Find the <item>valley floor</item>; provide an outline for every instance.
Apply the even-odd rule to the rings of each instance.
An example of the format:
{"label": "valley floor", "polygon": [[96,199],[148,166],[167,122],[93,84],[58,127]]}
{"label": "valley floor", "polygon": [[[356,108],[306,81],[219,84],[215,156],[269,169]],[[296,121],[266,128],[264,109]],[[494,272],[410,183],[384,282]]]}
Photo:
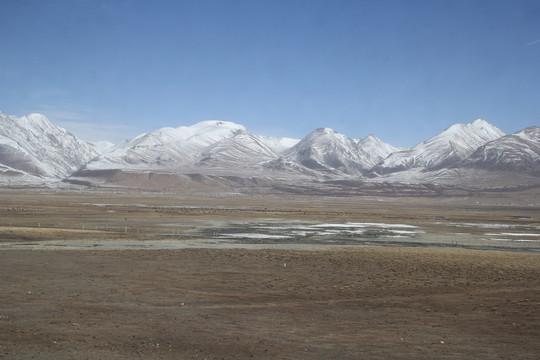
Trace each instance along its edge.
{"label": "valley floor", "polygon": [[[535,194],[503,194],[496,198],[391,199],[387,198],[193,198],[167,194],[83,194],[20,192],[0,192],[0,358],[11,359],[344,359],[473,359],[536,359],[540,350],[537,340],[540,336],[540,258],[535,245],[539,214]],[[475,237],[470,247],[457,247],[448,242],[410,246],[415,237],[393,247],[392,232],[369,230],[376,246],[326,245],[307,239],[310,250],[287,250],[260,245],[257,249],[213,247],[151,250],[143,247],[125,248],[43,246],[52,242],[99,244],[117,242],[202,241],[204,236],[246,233],[237,226],[244,224],[333,224],[336,232],[346,223],[403,224],[426,232],[413,236],[442,239]],[[469,248],[497,230],[515,238],[496,250],[476,250]],[[353,233],[352,238],[363,240],[364,232]]]}
{"label": "valley floor", "polygon": [[494,359],[538,359],[540,326],[537,315],[540,311],[540,262],[537,254],[470,250],[357,247],[346,249],[329,249],[313,251],[191,249],[168,251],[42,251],[12,250],[0,251],[0,279],[2,286],[0,309],[0,357],[11,359],[286,359]]}

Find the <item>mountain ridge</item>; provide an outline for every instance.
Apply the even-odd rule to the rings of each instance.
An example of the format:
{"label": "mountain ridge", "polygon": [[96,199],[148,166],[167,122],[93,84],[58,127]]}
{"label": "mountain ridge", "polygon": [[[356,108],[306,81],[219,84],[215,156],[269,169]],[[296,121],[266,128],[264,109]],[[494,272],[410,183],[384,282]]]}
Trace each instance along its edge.
{"label": "mountain ridge", "polygon": [[10,116],[0,112],[0,164],[35,177],[44,178],[60,178],[68,176],[79,169],[99,154],[90,144],[79,139],[64,129],[53,124],[43,115],[34,113],[20,117]]}
{"label": "mountain ridge", "polygon": [[411,148],[395,152],[390,155],[380,163],[375,166],[370,172],[372,176],[384,175],[396,172],[417,168],[422,168],[428,171],[438,170],[445,167],[448,167],[464,159],[471,154],[479,147],[490,141],[494,140],[505,135],[501,130],[481,119],[478,119],[468,124],[454,124],[449,127],[435,136],[416,145]]}
{"label": "mountain ridge", "polygon": [[[451,184],[464,185],[477,180],[480,173],[494,183],[540,183],[540,128],[532,126],[514,134],[505,134],[498,128],[481,119],[465,124],[453,124],[438,134],[410,148],[397,148],[384,142],[372,134],[360,139],[350,138],[330,128],[318,128],[302,139],[268,137],[252,134],[244,126],[231,122],[213,120],[205,121],[189,126],[165,127],[138,136],[111,147],[110,143],[87,143],[52,123],[44,115],[32,114],[18,118],[0,113],[0,184],[20,184],[63,182],[93,186],[116,186],[169,187],[187,189],[210,185],[215,189],[252,187],[292,189],[308,182],[326,187],[329,181],[345,181],[339,184],[364,182],[415,184]],[[519,176],[512,176],[511,171],[520,170]]]}
{"label": "mountain ridge", "polygon": [[370,164],[375,164],[390,154],[395,148],[372,135],[362,139],[352,139],[329,128],[318,128],[308,135],[294,146],[284,152],[285,157],[313,170],[318,170],[335,174],[342,173],[352,175],[361,175],[373,166]]}
{"label": "mountain ridge", "polygon": [[[509,134],[487,143],[480,147],[468,157],[455,165],[456,168],[470,168],[495,169],[510,171],[520,171],[540,175],[540,127],[532,126],[513,134]],[[504,148],[504,153],[500,150]]]}

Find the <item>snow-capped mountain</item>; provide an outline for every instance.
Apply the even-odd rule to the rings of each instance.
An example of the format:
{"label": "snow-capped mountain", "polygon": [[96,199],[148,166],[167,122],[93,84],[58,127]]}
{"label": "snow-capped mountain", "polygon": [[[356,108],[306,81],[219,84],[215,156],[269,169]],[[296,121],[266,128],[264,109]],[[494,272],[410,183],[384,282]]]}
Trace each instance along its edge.
{"label": "snow-capped mountain", "polygon": [[126,169],[137,169],[176,168],[182,165],[191,164],[198,160],[198,156],[205,148],[222,140],[247,131],[243,126],[231,122],[217,121],[204,121],[191,126],[182,126],[177,128],[165,127],[149,133],[145,133],[133,139],[119,144],[110,152],[99,157],[87,165],[86,169],[111,169],[115,168]]}
{"label": "snow-capped mountain", "polygon": [[365,165],[366,169],[370,169],[390,155],[390,154],[395,152],[401,150],[401,149],[394,147],[389,144],[384,142],[375,136],[371,134],[366,137],[358,140],[356,140],[360,152],[364,153],[363,159],[365,159]]}
{"label": "snow-capped mountain", "polygon": [[249,167],[269,161],[277,159],[278,155],[259,138],[246,131],[242,131],[236,135],[221,140],[209,146],[202,151],[199,159],[196,164],[197,166],[228,167]]}
{"label": "snow-capped mountain", "polygon": [[277,154],[281,154],[285,151],[297,144],[301,140],[297,139],[290,138],[284,137],[286,138],[269,137],[257,135],[253,135],[273,151]]}
{"label": "snow-capped mountain", "polygon": [[499,129],[481,119],[468,124],[454,124],[436,136],[408,149],[395,148],[372,135],[359,139],[353,139],[328,128],[317,129],[301,140],[253,135],[243,125],[222,121],[204,121],[191,126],[165,127],[113,146],[109,143],[87,143],[53,124],[42,115],[36,114],[21,117],[9,116],[0,112],[0,183],[4,186],[21,186],[46,183],[63,179],[69,183],[97,186],[169,188],[200,189],[210,186],[214,189],[231,189],[235,192],[245,186],[277,189],[309,194],[312,188],[323,193],[332,187],[351,186],[355,189],[365,183],[403,185],[426,184],[450,186],[506,186],[540,184],[540,128],[533,126],[511,135],[506,135]]}
{"label": "snow-capped mountain", "polygon": [[107,141],[100,141],[96,142],[88,142],[90,146],[94,148],[99,154],[104,154],[109,152],[113,150],[115,146],[115,144],[111,142]]}
{"label": "snow-capped mountain", "polygon": [[410,169],[419,169],[429,171],[438,170],[452,165],[466,158],[483,145],[490,141],[495,140],[505,135],[501,130],[482,119],[478,119],[469,124],[454,124],[439,134],[411,148],[395,152],[371,169],[371,175],[383,175],[395,172],[404,171]]}
{"label": "snow-capped mountain", "polygon": [[42,178],[53,178],[60,179],[72,174],[98,155],[97,151],[87,143],[79,139],[64,129],[54,125],[45,116],[38,114],[32,114],[20,117],[10,116],[0,112],[0,162],[3,166],[5,175],[8,170],[17,172],[22,175],[26,174]]}
{"label": "snow-capped mountain", "polygon": [[269,137],[251,134],[244,126],[232,122],[220,121],[204,121],[194,125],[175,128],[168,127],[159,129],[150,133],[145,133],[135,138],[116,145],[113,150],[106,153],[87,164],[86,170],[116,169],[133,170],[164,170],[176,172],[190,168],[194,171],[201,171],[205,168],[214,169],[228,169],[232,173],[237,169],[257,169],[264,163],[278,159],[281,152],[297,143],[297,139]]}
{"label": "snow-capped mountain", "polygon": [[318,128],[294,146],[283,153],[285,157],[302,165],[310,169],[332,173],[361,174],[369,169],[375,164],[383,159],[396,149],[371,135],[363,139],[358,140],[352,139],[329,128]]}
{"label": "snow-capped mountain", "polygon": [[491,170],[506,170],[540,174],[540,128],[536,126],[532,126],[525,129],[514,134],[507,135],[487,143],[479,148],[467,158],[456,165],[456,167],[479,168]]}

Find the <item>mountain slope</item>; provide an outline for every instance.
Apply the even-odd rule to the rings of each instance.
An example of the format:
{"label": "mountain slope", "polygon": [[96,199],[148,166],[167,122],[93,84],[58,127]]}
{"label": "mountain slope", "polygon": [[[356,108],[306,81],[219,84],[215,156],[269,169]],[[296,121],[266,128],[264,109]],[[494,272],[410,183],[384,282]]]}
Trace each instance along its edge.
{"label": "mountain slope", "polygon": [[0,112],[0,164],[17,171],[44,178],[63,178],[75,172],[99,154],[94,148],[65,130],[52,124],[45,116],[38,114],[32,114],[20,117],[10,116]]}
{"label": "mountain slope", "polygon": [[371,134],[366,137],[356,141],[358,146],[359,151],[363,154],[364,163],[365,169],[370,169],[390,155],[390,154],[400,150],[400,149],[392,146],[384,142],[378,138]]}
{"label": "mountain slope", "polygon": [[101,156],[88,164],[86,169],[137,169],[174,168],[197,161],[198,154],[209,146],[224,139],[231,137],[238,133],[248,131],[242,126],[231,122],[215,121],[204,121],[191,126],[183,126],[176,128],[162,128],[150,133],[145,133],[133,139],[117,145],[114,150]]}
{"label": "mountain slope", "polygon": [[384,143],[372,135],[360,140],[352,139],[329,128],[318,128],[290,149],[286,150],[283,154],[287,159],[294,161],[310,169],[330,173],[361,174],[396,149]]}
{"label": "mountain slope", "polygon": [[115,148],[115,144],[111,142],[107,141],[100,141],[96,142],[88,142],[99,154],[103,154],[107,153],[111,151]]}
{"label": "mountain slope", "polygon": [[280,154],[297,144],[301,140],[290,138],[285,138],[269,137],[257,135],[254,135],[256,138],[268,147],[277,154]]}
{"label": "mountain slope", "polygon": [[209,146],[202,151],[196,165],[201,166],[237,167],[248,168],[261,163],[277,159],[278,155],[256,136],[255,136],[245,130],[231,137],[224,139]]}
{"label": "mountain slope", "polygon": [[455,165],[456,167],[477,168],[492,170],[518,171],[536,174],[540,174],[540,128],[536,126],[532,126],[514,134],[504,136],[488,143],[480,147],[472,154],[461,162]]}
{"label": "mountain slope", "polygon": [[[271,138],[252,134],[244,127],[235,123],[219,121],[206,121],[190,126],[166,127],[139,136],[110,148],[111,144],[93,145],[80,140],[66,131],[54,125],[43,116],[35,113],[20,118],[0,113],[0,185],[13,187],[55,184],[61,179],[68,183],[80,185],[162,189],[202,189],[209,187],[236,192],[246,186],[256,192],[260,189],[276,189],[287,192],[309,193],[314,187],[323,193],[333,187],[346,186],[353,193],[370,184],[396,186],[425,186],[427,190],[445,185],[457,189],[532,186],[540,183],[540,128],[533,126],[511,135],[505,135],[497,128],[482,120],[477,120],[469,124],[454,124],[436,136],[409,149],[397,149],[370,135],[361,139],[354,139],[327,128],[317,129],[301,140],[286,138]],[[100,156],[98,146],[103,151]]]}
{"label": "mountain slope", "polygon": [[505,135],[501,130],[483,120],[479,119],[469,124],[456,124],[451,126],[439,134],[411,148],[393,153],[373,168],[370,173],[373,175],[382,175],[412,169],[419,169],[427,171],[433,171],[448,167],[466,158],[480,147],[488,142],[499,138]]}

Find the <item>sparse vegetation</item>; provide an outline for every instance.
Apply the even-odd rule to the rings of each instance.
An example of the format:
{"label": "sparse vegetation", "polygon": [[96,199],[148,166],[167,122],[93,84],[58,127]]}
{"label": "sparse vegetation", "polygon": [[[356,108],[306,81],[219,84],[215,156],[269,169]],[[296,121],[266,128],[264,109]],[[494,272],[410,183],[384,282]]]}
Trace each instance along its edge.
{"label": "sparse vegetation", "polygon": [[[529,234],[529,239],[538,239],[538,207],[533,202],[537,195],[528,193],[464,199],[378,198],[266,197],[190,197],[168,194],[116,194],[0,192],[0,280],[2,284],[0,357],[10,358],[169,359],[188,358],[213,359],[253,358],[262,359],[357,359],[359,355],[374,359],[401,358],[510,358],[535,359],[540,349],[536,340],[540,336],[536,315],[540,310],[540,264],[537,252],[463,250],[463,245],[486,247],[485,233]],[[259,246],[260,250],[203,248],[229,234],[237,246]],[[160,246],[165,240],[171,243],[188,242],[197,249],[140,250]],[[536,243],[499,242],[498,249],[533,250]],[[285,242],[312,241],[310,250],[282,250]],[[289,240],[278,237],[285,231],[305,231],[313,236],[294,236]],[[385,247],[366,246],[362,239]],[[407,237],[391,239],[400,231]],[[115,248],[102,244],[124,244]],[[337,246],[356,243],[364,246]],[[319,231],[337,235],[320,235]]]}

